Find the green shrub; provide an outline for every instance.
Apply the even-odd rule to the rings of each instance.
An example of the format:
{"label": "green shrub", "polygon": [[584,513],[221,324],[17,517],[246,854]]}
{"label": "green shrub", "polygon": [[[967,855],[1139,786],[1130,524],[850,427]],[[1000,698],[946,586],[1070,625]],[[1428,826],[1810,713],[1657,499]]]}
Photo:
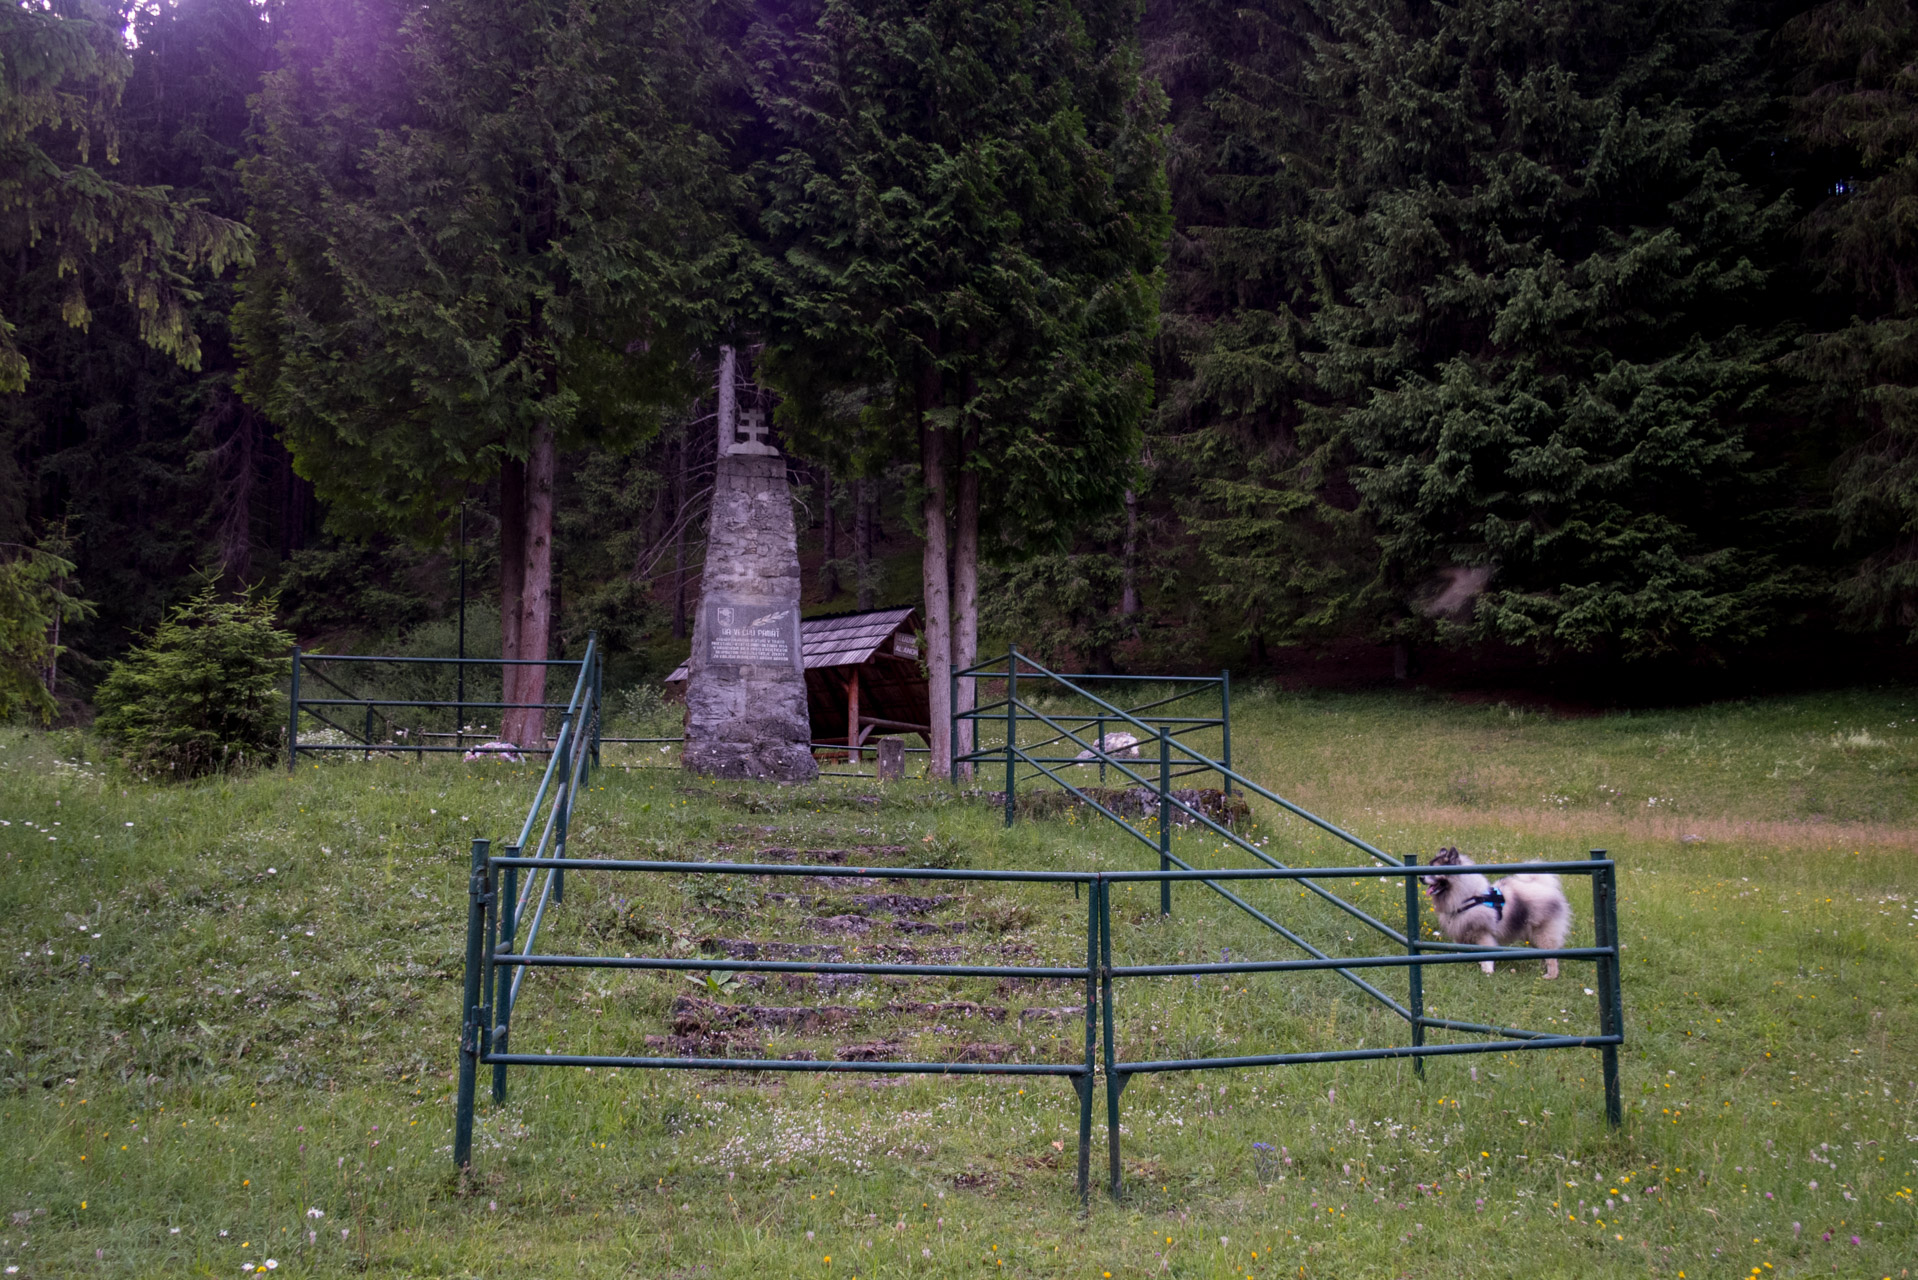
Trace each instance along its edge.
{"label": "green shrub", "polygon": [[93,616],[93,603],[81,599],[69,589],[75,565],[63,556],[71,548],[63,524],[36,548],[0,542],[0,723],[25,713],[44,722],[51,721],[56,707],[53,691],[58,659],[66,650],[58,641],[60,624]]}
{"label": "green shrub", "polygon": [[97,728],[136,772],[185,778],[263,763],[281,750],[285,702],[277,686],[294,640],[274,625],[274,600],[249,594],[238,599],[222,599],[210,583],[163,621],[148,643],[114,665],[97,693]]}

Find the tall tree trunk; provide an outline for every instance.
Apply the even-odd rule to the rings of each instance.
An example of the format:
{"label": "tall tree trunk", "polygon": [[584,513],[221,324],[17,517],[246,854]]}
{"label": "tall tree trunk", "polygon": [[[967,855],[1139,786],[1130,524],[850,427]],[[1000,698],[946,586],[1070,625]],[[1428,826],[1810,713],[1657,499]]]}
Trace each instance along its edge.
{"label": "tall tree trunk", "polygon": [[822,589],[826,600],[830,601],[839,594],[841,587],[838,574],[838,544],[833,503],[833,478],[830,468],[822,466],[820,470],[821,480],[821,503],[823,522],[822,536],[823,556]]}
{"label": "tall tree trunk", "polygon": [[283,565],[290,557],[292,549],[292,525],[291,521],[294,486],[294,478],[290,453],[281,447],[275,468],[276,495],[279,521],[279,559]]}
{"label": "tall tree trunk", "polygon": [[[501,639],[502,657],[510,662],[521,657],[520,631],[523,611],[525,559],[525,462],[510,458],[502,463],[500,477],[500,519],[499,540]],[[502,667],[502,703],[520,702],[521,668],[507,664]],[[517,722],[513,710],[503,710],[498,728],[501,739],[518,742],[511,734]]]}
{"label": "tall tree trunk", "polygon": [[234,411],[236,424],[225,447],[227,468],[225,506],[219,534],[223,579],[235,590],[244,589],[251,574],[252,521],[252,500],[257,468],[256,447],[260,433],[258,420],[249,407],[238,405]]}
{"label": "tall tree trunk", "polygon": [[690,432],[682,426],[676,448],[677,466],[674,484],[674,517],[677,527],[674,550],[674,574],[672,634],[675,639],[685,639],[688,626],[686,554],[687,525],[683,517],[687,500],[691,449]]}
{"label": "tall tree trunk", "polygon": [[927,421],[924,410],[932,405],[932,397],[922,392],[919,429],[921,460],[924,485],[923,511],[925,536],[922,570],[925,611],[925,653],[929,679],[930,737],[929,776],[934,780],[949,778],[952,759],[950,674],[952,670],[950,575],[945,448],[944,435]]}
{"label": "tall tree trunk", "polygon": [[[521,658],[535,663],[547,659],[552,623],[552,584],[556,454],[556,433],[550,425],[542,424],[534,430],[526,466],[522,598],[518,638]],[[524,747],[544,747],[544,711],[536,705],[519,711],[511,740]],[[546,668],[536,665],[522,667],[516,701],[538,705],[546,700]]]}
{"label": "tall tree trunk", "polygon": [[1138,533],[1138,498],[1135,490],[1129,486],[1124,493],[1126,529],[1123,547],[1121,616],[1132,617],[1141,612],[1137,581]]}
{"label": "tall tree trunk", "polygon": [[[979,475],[973,465],[977,434],[969,431],[962,436],[957,483],[955,533],[952,555],[953,589],[952,659],[955,670],[964,671],[978,662],[978,592],[980,492]],[[955,726],[953,749],[955,757],[970,754],[975,737],[973,721],[961,720]],[[976,679],[962,679],[957,683],[955,713],[971,711],[976,704]],[[961,764],[961,777],[971,778],[972,765]]]}
{"label": "tall tree trunk", "polygon": [[857,609],[870,610],[874,607],[875,587],[872,563],[877,485],[872,480],[861,477],[854,480],[854,498],[855,512],[854,545],[857,579]]}
{"label": "tall tree trunk", "polygon": [[[50,696],[57,696],[57,667],[60,650],[60,633],[62,618],[62,609],[57,602],[53,609],[47,637],[47,660],[42,672],[42,678],[45,689]],[[54,588],[63,593],[67,584],[64,578],[54,579]]]}

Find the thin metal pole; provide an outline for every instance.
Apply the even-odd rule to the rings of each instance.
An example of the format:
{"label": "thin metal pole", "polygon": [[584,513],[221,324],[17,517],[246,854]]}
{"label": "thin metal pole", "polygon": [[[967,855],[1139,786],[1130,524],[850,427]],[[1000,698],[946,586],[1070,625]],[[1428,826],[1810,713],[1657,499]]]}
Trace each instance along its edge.
{"label": "thin metal pole", "polygon": [[458,656],[461,661],[457,668],[457,685],[458,719],[456,725],[456,745],[463,750],[465,711],[465,677],[467,598],[466,506],[463,501],[460,508],[459,539],[459,589]]}
{"label": "thin metal pole", "polygon": [[[565,771],[560,778],[555,803],[558,808],[556,819],[553,857],[564,857],[569,826],[572,795],[572,770],[569,762],[565,762]],[[552,901],[558,903],[563,901],[564,877],[564,868],[556,866],[551,872],[553,890]],[[567,742],[568,746],[576,746],[575,742]],[[565,736],[565,725],[560,732]]]}
{"label": "thin metal pole", "polygon": [[[1222,752],[1221,762],[1227,771],[1232,770],[1230,707],[1230,673],[1228,669],[1221,672],[1221,706]],[[1230,772],[1222,773],[1222,788],[1225,796],[1230,797],[1232,793],[1232,783]]]}
{"label": "thin metal pole", "polygon": [[[1172,809],[1170,793],[1171,740],[1166,728],[1161,726],[1159,732],[1160,763],[1159,778],[1159,833],[1160,871],[1171,870],[1171,841]],[[1161,879],[1161,916],[1169,916],[1171,912],[1171,881]]]}
{"label": "thin metal pole", "polygon": [[1008,660],[1005,765],[1006,769],[1004,825],[1009,828],[1015,823],[1016,810],[1017,677],[1017,651],[1015,645],[1009,645]]}
{"label": "thin metal pole", "polygon": [[[1419,879],[1415,876],[1406,876],[1404,880],[1406,908],[1406,922],[1407,956],[1419,955],[1418,940],[1422,931]],[[1422,986],[1423,966],[1409,965],[1409,1005],[1413,1047],[1424,1045],[1424,1012]],[[1414,1073],[1422,1078],[1424,1074],[1424,1056],[1418,1056],[1413,1059]],[[1404,860],[1407,866],[1417,865],[1417,853],[1408,853]]]}
{"label": "thin metal pole", "polygon": [[[1614,868],[1605,868],[1592,875],[1596,945],[1616,949],[1618,943],[1616,919],[1616,898]],[[1622,1034],[1622,1020],[1617,956],[1613,954],[1597,960],[1597,984],[1600,1001],[1600,1033],[1608,1036]],[[1622,1109],[1616,1045],[1605,1045],[1600,1049],[1608,1121],[1614,1127],[1622,1126]],[[1593,849],[1590,856],[1596,860],[1606,858],[1606,850]]]}
{"label": "thin metal pole", "polygon": [[480,1054],[480,1033],[481,973],[485,920],[484,882],[489,841],[478,837],[471,844],[469,868],[469,912],[467,932],[454,1150],[455,1166],[464,1167],[470,1165],[478,1059]]}
{"label": "thin metal pole", "polygon": [[[954,749],[959,742],[959,718],[957,690],[958,680],[957,669],[953,668],[949,673],[949,712],[951,719],[949,742]],[[958,783],[960,776],[959,751],[949,750],[951,756],[950,781],[955,787]],[[856,737],[857,725],[852,728]]]}
{"label": "thin metal pole", "polygon": [[1111,973],[1110,884],[1102,878],[1096,882],[1094,892],[1099,900],[1101,961],[1100,974],[1104,1030],[1104,1056],[1107,1088],[1108,1138],[1110,1193],[1116,1201],[1122,1194],[1119,1100],[1125,1082],[1116,1071],[1112,982]]}
{"label": "thin metal pole", "polygon": [[[509,968],[496,966],[491,1049],[497,1053],[506,1053],[510,1019],[511,986]],[[499,906],[500,937],[506,951],[512,949],[517,927],[518,881],[518,866],[508,866],[505,871]],[[507,1064],[497,1061],[493,1066],[492,1094],[496,1104],[505,1103],[507,1090]],[[519,857],[521,848],[510,845],[504,849],[507,857]]]}
{"label": "thin metal pole", "polygon": [[363,740],[366,745],[366,749],[363,754],[363,759],[370,762],[370,747],[373,735],[373,729],[374,709],[370,702],[366,707]]}
{"label": "thin metal pole", "polygon": [[592,735],[591,768],[598,769],[601,765],[601,736],[603,728],[603,656],[598,649],[596,632],[589,633],[588,647],[593,659],[593,668],[591,713],[593,730]]}
{"label": "thin metal pole", "polygon": [[1099,755],[1099,769],[1100,785],[1105,787],[1107,780],[1107,765],[1105,756],[1104,731],[1104,719],[1101,715],[1096,721],[1097,734],[1095,738],[1095,748]]}
{"label": "thin metal pole", "polygon": [[287,766],[290,775],[295,771],[297,758],[300,697],[301,649],[296,643],[292,649],[288,735],[288,753]]}
{"label": "thin metal pole", "polygon": [[[1092,1119],[1092,1094],[1096,1061],[1096,1022],[1098,1015],[1098,987],[1097,982],[1099,923],[1099,897],[1096,887],[1087,896],[1087,929],[1085,1007],[1085,1058],[1086,1074],[1077,1081],[1080,1106],[1078,1164],[1078,1188],[1083,1205],[1089,1200],[1089,1171]],[[1074,881],[1075,894],[1080,882]]]}

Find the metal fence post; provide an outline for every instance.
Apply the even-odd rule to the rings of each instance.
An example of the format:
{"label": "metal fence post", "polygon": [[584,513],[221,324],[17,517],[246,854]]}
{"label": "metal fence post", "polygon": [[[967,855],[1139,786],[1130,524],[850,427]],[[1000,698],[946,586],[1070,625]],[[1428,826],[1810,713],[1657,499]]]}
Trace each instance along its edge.
{"label": "metal fence post", "polygon": [[[1085,1007],[1085,1074],[1077,1080],[1080,1105],[1078,1165],[1078,1188],[1083,1205],[1089,1200],[1089,1169],[1092,1117],[1091,1105],[1096,1065],[1096,1022],[1098,1015],[1098,989],[1097,980],[1100,899],[1096,887],[1087,896],[1087,929]],[[1080,882],[1074,881],[1076,891]]]}
{"label": "metal fence post", "polygon": [[1004,823],[1008,828],[1014,824],[1016,813],[1017,674],[1017,651],[1015,645],[1008,645],[1008,660],[1005,763],[1006,769]]}
{"label": "metal fence post", "polygon": [[[555,800],[558,811],[556,816],[552,857],[564,858],[569,831],[573,792],[572,778],[563,760]],[[564,883],[564,868],[555,866],[551,870],[553,890],[552,901],[557,904],[563,901]],[[561,731],[561,741],[571,748],[574,744],[565,742],[567,726],[563,725]]]}
{"label": "metal fence post", "polygon": [[370,761],[370,747],[372,743],[373,732],[374,709],[370,703],[366,706],[363,736],[363,740],[367,748],[363,754],[363,760]]}
{"label": "metal fence post", "polygon": [[1120,1137],[1119,1100],[1127,1079],[1116,1071],[1113,1000],[1111,969],[1112,965],[1110,926],[1110,884],[1101,877],[1096,883],[1096,894],[1099,900],[1101,961],[1100,970],[1104,1032],[1104,1056],[1107,1088],[1108,1138],[1110,1193],[1116,1201],[1122,1194],[1122,1175]]}
{"label": "metal fence post", "polygon": [[1100,784],[1103,788],[1107,781],[1107,765],[1106,756],[1104,721],[1102,716],[1096,719],[1096,733],[1094,747],[1099,756],[1099,774]]}
{"label": "metal fence post", "polygon": [[[1407,956],[1417,956],[1419,951],[1418,943],[1422,930],[1419,877],[1408,875],[1404,877],[1406,912]],[[1412,1045],[1416,1048],[1424,1045],[1424,1012],[1422,986],[1422,966],[1415,964],[1408,966]],[[1424,1073],[1424,1056],[1414,1056],[1413,1063],[1415,1074],[1422,1077]],[[1418,856],[1415,852],[1404,857],[1404,864],[1409,868],[1417,866]]]}
{"label": "metal fence post", "polygon": [[[957,749],[960,740],[959,727],[960,717],[957,692],[958,678],[957,669],[953,668],[949,675],[949,702],[950,730],[949,737],[951,762],[950,769],[950,783],[955,786],[960,782],[960,753]],[[857,726],[853,725],[851,730],[856,738]],[[975,691],[977,683],[975,679]]]}
{"label": "metal fence post", "polygon": [[[511,968],[496,966],[490,1048],[496,1052],[506,1052],[511,1010]],[[506,951],[511,952],[517,927],[518,883],[518,867],[506,867],[500,894],[498,914],[500,939]],[[507,1089],[507,1066],[496,1062],[493,1066],[492,1092],[495,1103],[505,1103]],[[505,848],[506,857],[519,857],[521,848],[510,845]]]}
{"label": "metal fence post", "polygon": [[[1170,790],[1171,740],[1166,727],[1162,725],[1159,731],[1159,755],[1160,759],[1159,782],[1159,837],[1160,871],[1170,871],[1172,811]],[[1169,879],[1161,879],[1161,916],[1169,916],[1171,912],[1171,883]]]}
{"label": "metal fence post", "polygon": [[[1228,668],[1221,673],[1221,703],[1222,751],[1221,762],[1229,772],[1232,768],[1230,712],[1230,673]],[[1225,796],[1230,797],[1232,793],[1232,777],[1228,771],[1222,775],[1222,788]]]}
{"label": "metal fence post", "polygon": [[301,647],[295,643],[292,649],[288,735],[288,770],[290,774],[296,770],[300,697]]}
{"label": "metal fence post", "polygon": [[591,769],[596,770],[601,767],[601,741],[603,714],[603,659],[597,647],[596,632],[589,634],[589,653],[592,659],[591,699],[590,708],[592,730],[590,755]]}
{"label": "metal fence post", "polygon": [[[1611,954],[1598,959],[1597,985],[1600,1002],[1600,1028],[1602,1036],[1622,1035],[1621,994],[1619,976],[1615,867],[1606,867],[1592,874],[1596,945],[1611,949]],[[1620,1092],[1617,1045],[1609,1044],[1601,1048],[1602,1068],[1608,1120],[1613,1127],[1622,1126],[1622,1101]],[[1590,856],[1595,860],[1606,859],[1607,850],[1593,849]]]}
{"label": "metal fence post", "polygon": [[469,911],[467,931],[454,1153],[455,1166],[465,1167],[470,1164],[478,1060],[481,1052],[480,1002],[485,920],[484,881],[489,840],[479,838],[472,841],[469,868]]}

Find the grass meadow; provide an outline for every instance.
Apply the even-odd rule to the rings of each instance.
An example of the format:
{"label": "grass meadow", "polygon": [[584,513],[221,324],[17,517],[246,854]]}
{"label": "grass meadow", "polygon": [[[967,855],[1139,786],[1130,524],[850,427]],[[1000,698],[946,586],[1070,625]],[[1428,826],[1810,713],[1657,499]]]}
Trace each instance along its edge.
{"label": "grass meadow", "polygon": [[[515,1069],[505,1106],[483,1099],[471,1173],[450,1164],[468,841],[514,834],[536,777],[528,767],[351,759],[182,787],[135,782],[79,733],[0,732],[0,1268],[8,1276],[920,1277],[1592,1277],[1911,1276],[1918,1254],[1918,692],[1867,690],[1578,719],[1408,695],[1292,695],[1254,687],[1235,698],[1235,754],[1245,772],[1395,853],[1457,844],[1481,861],[1576,857],[1597,846],[1619,859],[1625,974],[1624,1127],[1608,1128],[1592,1050],[1383,1062],[1136,1077],[1123,1097],[1124,1201],[1075,1195],[1076,1103],[1064,1080]],[[772,1054],[1070,1059],[1084,1049],[1072,985],[1008,979],[706,983],[653,973],[545,970],[529,975],[513,1037],[518,1052],[656,1053],[675,1036]],[[575,816],[575,855],[703,860],[844,853],[859,862],[1065,869],[1146,867],[1150,855],[1101,822],[1067,817],[1002,826],[999,810],[936,786],[831,780],[806,790],[690,782],[648,749],[609,757]],[[997,963],[1082,962],[1085,908],[1064,886],[917,885],[884,902],[848,895],[843,885],[572,875],[542,941],[554,950],[696,955],[777,938],[861,955],[994,956]],[[1403,1043],[1403,1026],[1332,974],[1121,982],[1116,1040],[1130,1059]],[[1120,962],[1297,954],[1206,890],[1184,886],[1164,919],[1153,886],[1117,894],[1114,945]],[[1545,1029],[1597,1027],[1589,963],[1550,983],[1532,965],[1428,970],[1427,1001],[1440,1015]],[[1301,891],[1266,884],[1246,895],[1331,951],[1384,951]],[[1290,862],[1353,862],[1328,836],[1260,805],[1252,834]],[[1404,899],[1388,882],[1353,882],[1353,898],[1390,921]],[[1592,937],[1588,886],[1569,879],[1577,946]],[[1180,855],[1224,866],[1217,840],[1181,831]],[[1102,1088],[1091,1163],[1106,1160]]]}

